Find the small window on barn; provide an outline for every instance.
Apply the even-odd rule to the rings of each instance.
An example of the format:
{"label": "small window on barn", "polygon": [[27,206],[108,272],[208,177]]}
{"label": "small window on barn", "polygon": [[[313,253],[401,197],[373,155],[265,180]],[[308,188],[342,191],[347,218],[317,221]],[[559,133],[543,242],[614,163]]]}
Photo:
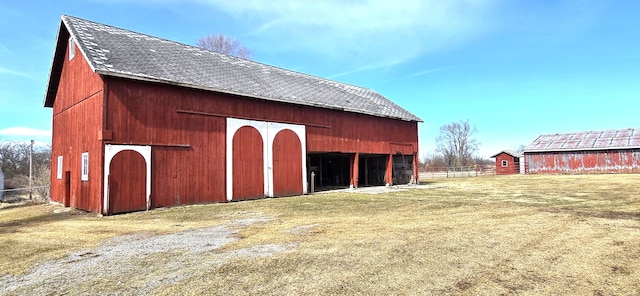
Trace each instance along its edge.
{"label": "small window on barn", "polygon": [[60,180],[62,179],[63,165],[63,156],[58,156],[57,159],[57,179]]}
{"label": "small window on barn", "polygon": [[69,47],[68,45],[69,51],[69,61],[70,61],[74,58],[75,54],[75,43],[73,38],[70,38],[69,41]]}
{"label": "small window on barn", "polygon": [[506,160],[502,160],[502,164],[501,162],[502,167],[507,167],[508,165],[508,161]]}
{"label": "small window on barn", "polygon": [[88,152],[84,152],[83,154],[82,152],[81,163],[81,180],[84,181],[88,181],[89,169],[89,156]]}

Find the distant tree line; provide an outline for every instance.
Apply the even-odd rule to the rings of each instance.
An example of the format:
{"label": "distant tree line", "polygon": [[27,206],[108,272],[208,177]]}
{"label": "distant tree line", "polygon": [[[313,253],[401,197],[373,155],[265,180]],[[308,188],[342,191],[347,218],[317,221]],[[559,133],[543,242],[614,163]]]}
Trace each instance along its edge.
{"label": "distant tree line", "polygon": [[[29,188],[29,172],[30,168],[29,161],[29,156],[31,149],[31,144],[27,142],[0,142],[0,168],[5,176],[4,185],[5,189]],[[51,160],[51,145],[43,146],[35,145],[31,154],[32,164],[32,186],[35,187],[49,186],[50,182]],[[33,191],[35,199],[44,199],[48,198],[48,188],[41,188]],[[19,191],[14,194],[28,194],[28,191]],[[5,193],[5,197],[12,194]]]}
{"label": "distant tree line", "polygon": [[[419,167],[421,171],[433,169],[440,169],[450,167],[456,167],[449,164],[449,162],[439,153],[429,153],[423,156],[419,160]],[[484,158],[480,156],[473,156],[471,160],[460,166],[479,166],[481,167],[495,165],[494,161],[490,159]]]}
{"label": "distant tree line", "polygon": [[460,120],[440,127],[440,133],[436,140],[436,151],[428,154],[419,160],[421,170],[432,168],[459,167],[466,166],[489,165],[494,163],[491,160],[482,158],[476,154],[478,150],[479,144],[475,136],[477,129],[471,126],[468,119],[467,121]]}

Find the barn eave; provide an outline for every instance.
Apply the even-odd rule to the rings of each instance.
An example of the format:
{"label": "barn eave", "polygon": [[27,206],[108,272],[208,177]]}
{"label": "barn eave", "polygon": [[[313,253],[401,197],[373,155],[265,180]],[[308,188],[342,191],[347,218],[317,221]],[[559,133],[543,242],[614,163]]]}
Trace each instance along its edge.
{"label": "barn eave", "polygon": [[613,147],[601,147],[585,148],[575,149],[577,148],[567,149],[538,149],[524,150],[523,153],[536,153],[559,152],[565,152],[588,151],[595,151],[618,150],[623,150],[640,149],[640,146],[617,146]]}
{"label": "barn eave", "polygon": [[67,41],[63,41],[69,38],[69,33],[61,20],[57,33],[56,40],[56,44],[49,73],[45,95],[43,103],[44,107],[53,107],[53,105],[58,88],[59,83],[66,52]]}
{"label": "barn eave", "polygon": [[341,111],[372,116],[412,122],[425,122],[419,118],[411,119],[386,115],[384,116],[374,112],[369,112],[362,110],[351,109],[342,107],[316,103],[309,101],[305,103],[298,102],[294,103],[284,98],[276,98],[260,96],[256,94],[250,95],[244,93],[231,90],[204,86],[202,85],[185,83],[153,77],[130,73],[119,72],[108,70],[98,70],[94,72],[103,76],[108,76],[133,80],[158,83],[188,88],[240,96],[269,101],[298,105],[315,107],[319,108],[336,110]]}
{"label": "barn eave", "polygon": [[490,158],[494,158],[498,156],[503,153],[509,155],[513,157],[521,157],[522,155],[522,153],[520,153],[508,150],[504,150],[491,156],[490,157]]}

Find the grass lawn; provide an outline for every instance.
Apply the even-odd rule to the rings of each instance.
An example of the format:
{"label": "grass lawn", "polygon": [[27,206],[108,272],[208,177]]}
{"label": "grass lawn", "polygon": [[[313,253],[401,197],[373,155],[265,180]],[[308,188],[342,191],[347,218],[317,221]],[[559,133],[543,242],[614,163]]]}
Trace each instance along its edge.
{"label": "grass lawn", "polygon": [[[60,293],[81,294],[220,294],[229,295],[260,294],[346,294],[350,295],[427,294],[486,295],[509,294],[640,295],[640,175],[586,175],[528,176],[517,175],[470,178],[421,180],[434,188],[379,194],[341,192],[243,202],[179,207],[105,217],[52,205],[41,205],[0,209],[0,294]],[[77,272],[73,264],[77,261],[97,259],[108,252],[114,238],[133,234],[148,238],[171,235],[172,243],[165,252],[139,252],[135,257],[124,260],[104,260],[90,273]],[[179,249],[188,230],[214,228],[229,229],[233,239],[220,247],[197,252]],[[47,278],[45,266],[54,266],[57,272]]]}

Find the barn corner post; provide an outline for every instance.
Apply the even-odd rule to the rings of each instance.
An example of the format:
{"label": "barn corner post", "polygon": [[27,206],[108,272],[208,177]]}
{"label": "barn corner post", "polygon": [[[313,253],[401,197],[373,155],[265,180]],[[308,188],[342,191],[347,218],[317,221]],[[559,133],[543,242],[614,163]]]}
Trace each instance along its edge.
{"label": "barn corner post", "polygon": [[393,154],[388,154],[387,158],[387,166],[385,174],[385,185],[388,186],[392,186],[393,184]]}
{"label": "barn corner post", "polygon": [[354,188],[358,188],[359,167],[359,154],[357,151],[353,157],[353,159],[351,169],[351,187]]}
{"label": "barn corner post", "polygon": [[105,168],[106,160],[105,154],[106,152],[106,145],[107,147],[106,141],[100,139],[101,144],[99,149],[101,150],[100,157],[100,162],[102,166],[100,170],[100,174],[99,193],[98,199],[100,199],[99,206],[100,204],[100,213],[98,214],[105,215],[109,214],[106,211],[108,206],[105,203],[105,199],[104,197],[108,195],[108,180],[107,169]]}
{"label": "barn corner post", "polygon": [[413,155],[413,166],[412,164],[413,170],[413,178],[414,184],[419,184],[419,169],[418,152],[414,152]]}
{"label": "barn corner post", "polygon": [[106,175],[105,164],[105,158],[106,146],[108,142],[112,140],[112,135],[107,135],[106,131],[108,124],[108,100],[109,94],[108,89],[108,85],[104,78],[102,81],[102,91],[103,93],[101,105],[102,109],[100,113],[101,119],[101,128],[98,134],[100,157],[100,163],[102,167],[99,171],[100,176],[99,177],[100,181],[98,190],[99,194],[97,198],[99,199],[100,213],[102,215],[108,214],[104,212],[105,206],[105,199],[103,198],[106,194],[107,187],[105,183],[107,179],[105,173]]}
{"label": "barn corner post", "polygon": [[109,171],[110,155],[112,152],[112,146],[109,144],[104,144],[102,162],[103,160],[103,171],[102,175],[103,181],[102,187],[103,187],[102,193],[103,191],[102,210],[102,215],[109,215],[109,202],[108,204],[109,196]]}

